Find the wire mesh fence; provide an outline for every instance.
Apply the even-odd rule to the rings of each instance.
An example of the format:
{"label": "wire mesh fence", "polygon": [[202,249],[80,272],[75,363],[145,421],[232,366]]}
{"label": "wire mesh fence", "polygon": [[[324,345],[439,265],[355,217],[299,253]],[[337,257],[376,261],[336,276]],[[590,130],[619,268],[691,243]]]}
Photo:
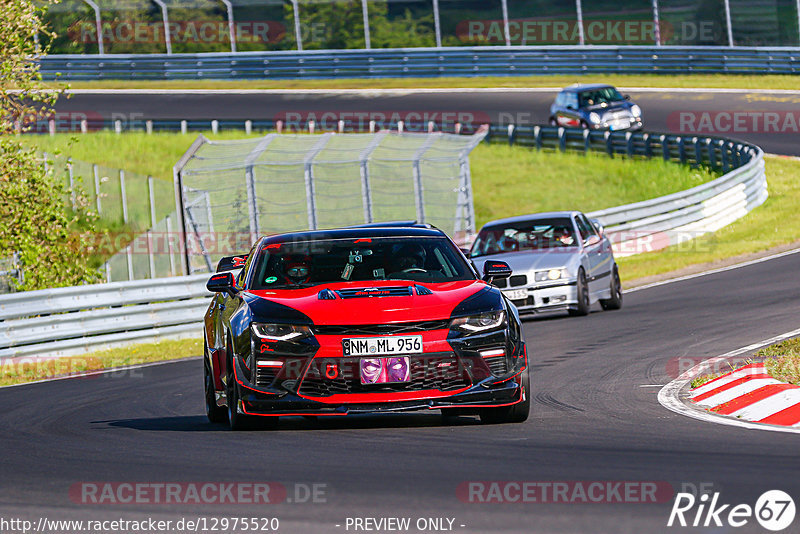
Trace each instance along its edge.
{"label": "wire mesh fence", "polygon": [[[45,18],[56,34],[52,42],[52,54],[73,54],[184,53],[391,48],[492,45],[641,45],[794,46],[800,45],[799,8],[797,0],[578,0],[569,3],[550,0],[301,0],[120,0],[114,1],[66,0],[50,7]],[[50,37],[40,36],[45,43]]]}
{"label": "wire mesh fence", "polygon": [[209,271],[221,256],[244,252],[258,236],[299,230],[329,228],[392,220],[414,220],[434,224],[458,240],[465,240],[475,229],[468,155],[487,133],[485,128],[472,135],[459,135],[440,133],[404,133],[384,131],[373,134],[340,134],[326,133],[318,135],[272,134],[244,141],[208,141],[201,135],[179,165],[178,177],[181,194],[181,211],[188,272]]}

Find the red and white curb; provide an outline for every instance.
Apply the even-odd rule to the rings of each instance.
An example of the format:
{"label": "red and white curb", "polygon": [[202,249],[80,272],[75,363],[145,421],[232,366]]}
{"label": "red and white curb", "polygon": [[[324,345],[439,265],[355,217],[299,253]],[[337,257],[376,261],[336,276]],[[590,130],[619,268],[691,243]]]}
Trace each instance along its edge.
{"label": "red and white curb", "polygon": [[691,402],[713,413],[748,421],[800,428],[800,386],[784,383],[770,376],[762,363],[754,363],[719,377],[691,390],[690,395]]}
{"label": "red and white curb", "polygon": [[800,336],[800,328],[735,350],[701,362],[666,385],[659,391],[658,400],[661,405],[676,413],[708,422],[745,428],[794,433],[800,433],[800,387],[778,381],[765,371],[763,363],[751,364],[721,376],[691,390],[690,384],[693,379],[706,373],[728,360],[744,354],[751,354],[760,348],[791,338]]}

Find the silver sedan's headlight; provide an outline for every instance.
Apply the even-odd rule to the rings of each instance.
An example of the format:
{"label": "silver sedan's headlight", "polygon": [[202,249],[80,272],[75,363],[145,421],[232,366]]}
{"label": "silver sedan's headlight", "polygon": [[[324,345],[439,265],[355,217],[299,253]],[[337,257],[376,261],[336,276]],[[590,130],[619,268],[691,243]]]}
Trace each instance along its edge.
{"label": "silver sedan's headlight", "polygon": [[631,113],[635,119],[641,117],[642,111],[640,107],[638,105],[634,104],[630,109]]}
{"label": "silver sedan's headlight", "polygon": [[566,269],[562,268],[552,269],[535,272],[535,282],[546,282],[559,280],[567,278],[567,274]]}
{"label": "silver sedan's headlight", "polygon": [[595,112],[591,112],[589,115],[589,119],[592,123],[597,124],[601,123],[601,118],[599,114]]}

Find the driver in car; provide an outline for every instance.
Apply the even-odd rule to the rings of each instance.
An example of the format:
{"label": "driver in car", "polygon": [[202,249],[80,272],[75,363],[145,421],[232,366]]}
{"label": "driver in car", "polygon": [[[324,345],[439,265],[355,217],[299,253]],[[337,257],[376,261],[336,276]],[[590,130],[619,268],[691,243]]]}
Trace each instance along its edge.
{"label": "driver in car", "polygon": [[395,268],[394,270],[403,272],[424,271],[427,253],[424,247],[418,244],[411,243],[403,245],[396,253]]}
{"label": "driver in car", "polygon": [[284,258],[284,274],[285,282],[290,285],[298,285],[308,283],[311,276],[311,261],[310,257],[301,255],[289,255]]}

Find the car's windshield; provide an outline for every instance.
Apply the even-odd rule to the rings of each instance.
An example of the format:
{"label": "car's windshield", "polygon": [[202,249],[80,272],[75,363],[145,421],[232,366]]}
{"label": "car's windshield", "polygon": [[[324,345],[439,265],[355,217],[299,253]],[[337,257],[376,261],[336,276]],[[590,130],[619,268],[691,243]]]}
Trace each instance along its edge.
{"label": "car's windshield", "polygon": [[313,286],[321,284],[352,281],[405,280],[424,282],[443,282],[474,279],[475,276],[462,255],[448,239],[437,237],[393,237],[382,238],[323,239],[308,241],[267,244],[263,245],[251,284],[251,289],[289,289]]}
{"label": "car's windshield", "polygon": [[577,241],[571,220],[566,217],[539,219],[486,227],[481,230],[469,254],[473,258],[483,256],[525,250],[557,249],[577,246]]}
{"label": "car's windshield", "polygon": [[613,87],[605,87],[581,92],[579,97],[581,107],[596,105],[606,103],[616,102],[624,100],[624,97]]}

